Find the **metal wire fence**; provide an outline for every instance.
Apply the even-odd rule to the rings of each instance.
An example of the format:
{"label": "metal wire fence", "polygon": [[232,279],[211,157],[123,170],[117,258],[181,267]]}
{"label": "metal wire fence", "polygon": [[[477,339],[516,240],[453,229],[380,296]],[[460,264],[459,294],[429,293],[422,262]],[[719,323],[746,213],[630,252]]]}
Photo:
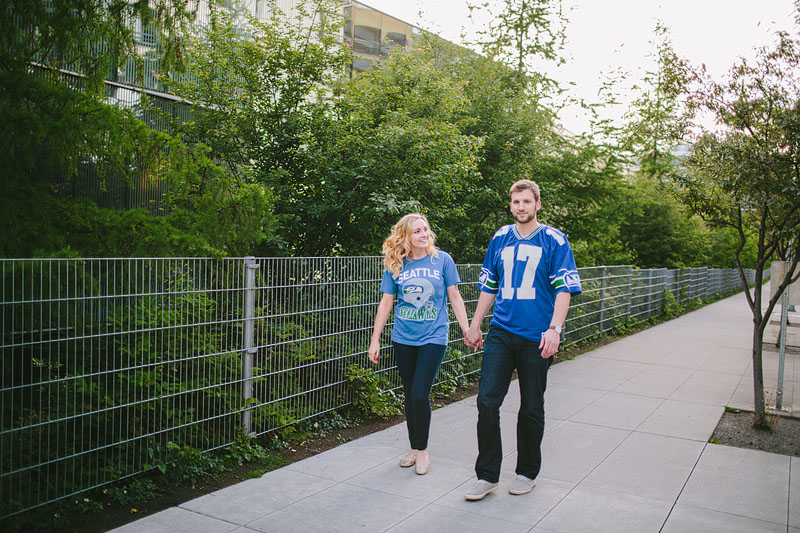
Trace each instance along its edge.
{"label": "metal wire fence", "polygon": [[[170,460],[170,442],[207,451],[230,445],[241,430],[262,435],[350,404],[344,373],[349,364],[366,365],[366,351],[380,295],[381,257],[335,257],[331,258],[135,259],[0,259],[2,325],[0,406],[0,518],[135,475]],[[635,270],[628,266],[581,268],[584,293],[574,298],[566,328],[566,346],[600,334],[632,318],[640,321],[659,315],[669,302],[707,298],[742,288],[736,271],[715,269]],[[463,347],[459,327],[452,317],[451,343],[437,379],[441,382],[478,373],[481,355]],[[471,315],[478,297],[477,280],[481,265],[459,265],[460,289]],[[384,355],[374,371],[385,389],[399,386],[389,347],[390,322],[383,339]]]}

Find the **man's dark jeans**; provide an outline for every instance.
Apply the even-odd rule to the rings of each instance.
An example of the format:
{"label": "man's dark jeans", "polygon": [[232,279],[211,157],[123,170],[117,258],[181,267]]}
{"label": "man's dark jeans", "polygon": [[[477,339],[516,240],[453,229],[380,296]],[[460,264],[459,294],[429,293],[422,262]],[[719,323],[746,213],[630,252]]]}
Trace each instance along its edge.
{"label": "man's dark jeans", "polygon": [[539,342],[529,340],[492,325],[487,336],[482,362],[478,398],[477,402],[479,413],[477,429],[479,453],[475,469],[478,478],[494,483],[498,482],[503,454],[502,449],[499,411],[508,390],[513,371],[517,370],[521,396],[517,425],[517,448],[518,456],[516,472],[533,480],[538,476],[541,465],[541,443],[545,425],[544,402],[547,374],[552,358],[542,358]]}
{"label": "man's dark jeans", "polygon": [[446,345],[429,344],[418,346],[412,346],[394,342],[393,346],[396,363],[402,380],[405,397],[405,411],[411,449],[422,450],[427,449],[431,417],[430,392],[446,350]]}

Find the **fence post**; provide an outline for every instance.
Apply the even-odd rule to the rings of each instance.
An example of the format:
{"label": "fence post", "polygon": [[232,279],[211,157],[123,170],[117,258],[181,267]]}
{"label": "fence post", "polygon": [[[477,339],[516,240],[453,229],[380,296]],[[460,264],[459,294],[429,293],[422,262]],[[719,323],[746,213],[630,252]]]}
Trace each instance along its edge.
{"label": "fence post", "polygon": [[600,333],[603,334],[605,330],[604,325],[604,303],[605,297],[606,277],[607,269],[604,265],[602,268],[601,275],[600,303]]}
{"label": "fence post", "polygon": [[627,270],[628,279],[627,302],[627,320],[630,320],[632,312],[632,304],[633,282],[633,266],[628,264]]}
{"label": "fence post", "polygon": [[246,408],[243,413],[242,420],[244,431],[248,434],[252,434],[251,419],[251,409],[248,407],[253,396],[252,391],[253,354],[257,351],[254,347],[255,272],[259,265],[253,256],[244,257],[245,275],[245,292],[243,334],[243,371],[243,389],[242,393]]}

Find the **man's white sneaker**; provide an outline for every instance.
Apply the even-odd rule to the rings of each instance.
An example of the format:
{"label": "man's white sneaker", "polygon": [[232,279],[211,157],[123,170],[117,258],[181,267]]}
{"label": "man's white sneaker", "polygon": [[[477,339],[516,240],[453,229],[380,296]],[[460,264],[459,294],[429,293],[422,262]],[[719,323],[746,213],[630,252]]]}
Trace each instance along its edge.
{"label": "man's white sneaker", "polygon": [[465,499],[471,501],[475,501],[483,499],[486,495],[496,489],[499,483],[492,483],[482,479],[479,479],[465,494]]}
{"label": "man's white sneaker", "polygon": [[527,478],[526,476],[521,475],[517,475],[516,478],[509,489],[509,493],[513,495],[521,495],[529,493],[536,484],[535,480]]}

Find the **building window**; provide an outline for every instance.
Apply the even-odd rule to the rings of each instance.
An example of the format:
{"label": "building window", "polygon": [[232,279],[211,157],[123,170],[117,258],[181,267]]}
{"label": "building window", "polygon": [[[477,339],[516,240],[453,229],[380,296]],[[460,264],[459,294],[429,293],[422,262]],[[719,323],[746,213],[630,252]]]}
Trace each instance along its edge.
{"label": "building window", "polygon": [[402,33],[394,32],[388,32],[386,35],[385,40],[387,44],[390,48],[397,46],[404,48],[406,47],[407,39],[406,35]]}
{"label": "building window", "polygon": [[[156,26],[154,22],[146,23],[140,23],[142,30],[141,34],[140,43],[147,46],[155,46],[157,37],[156,36],[157,31]],[[151,9],[152,16],[155,18],[157,14],[155,10]]]}
{"label": "building window", "polygon": [[353,50],[358,53],[362,53],[372,55],[379,55],[380,51],[380,29],[372,27],[356,25],[354,28],[354,35]]}

